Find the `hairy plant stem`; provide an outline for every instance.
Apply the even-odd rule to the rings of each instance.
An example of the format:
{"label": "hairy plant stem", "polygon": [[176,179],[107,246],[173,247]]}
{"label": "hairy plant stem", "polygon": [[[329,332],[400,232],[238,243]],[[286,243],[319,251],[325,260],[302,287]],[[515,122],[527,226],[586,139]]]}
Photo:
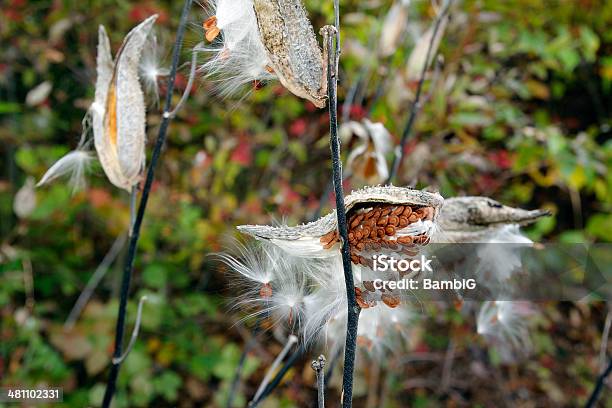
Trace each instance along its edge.
{"label": "hairy plant stem", "polygon": [[412,105],[410,113],[402,133],[399,146],[397,145],[391,170],[385,184],[389,184],[393,182],[398,172],[404,157],[404,152],[407,141],[410,135],[417,115],[420,111],[421,107],[421,99],[422,90],[431,57],[432,50],[437,36],[438,31],[442,21],[444,19],[452,1],[450,0],[445,0],[445,3],[435,22],[431,40],[428,47],[425,60],[418,83],[414,101]]}
{"label": "hairy plant stem", "polygon": [[[126,308],[139,235],[155,173],[156,168],[166,136],[171,117],[167,114],[170,111],[179,58],[189,12],[193,0],[185,0],[177,32],[176,40],[173,49],[171,70],[167,84],[167,92],[163,116],[155,146],[153,151],[136,217],[132,229],[132,233],[130,237],[128,251],[123,272],[115,337],[113,359],[121,358],[122,354],[126,315]],[[108,408],[115,392],[121,362],[112,364],[102,405],[103,408]]]}
{"label": "hairy plant stem", "polygon": [[[337,41],[338,37],[339,27],[328,27],[323,28],[328,32],[326,45],[329,54],[327,75],[328,89],[328,103],[330,123],[330,143],[332,158],[332,172],[333,176],[338,229],[342,243],[342,254],[343,266],[347,297],[347,324],[344,361],[342,402],[343,408],[350,408],[352,404],[353,377],[357,332],[360,309],[356,301],[352,271],[351,265],[347,223],[342,182],[342,165],[340,155],[340,141],[338,135],[337,110],[337,72],[339,53]],[[339,22],[337,3],[335,0],[336,24]],[[336,48],[334,53],[334,37],[336,33]]]}

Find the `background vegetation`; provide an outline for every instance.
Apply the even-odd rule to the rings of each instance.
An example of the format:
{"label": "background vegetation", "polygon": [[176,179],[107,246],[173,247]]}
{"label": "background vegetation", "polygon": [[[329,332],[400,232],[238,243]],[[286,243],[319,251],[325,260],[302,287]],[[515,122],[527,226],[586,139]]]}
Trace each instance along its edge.
{"label": "background vegetation", "polygon": [[[151,13],[161,13],[156,29],[162,44],[171,45],[181,6],[180,2],[94,0],[87,2],[5,0],[0,11],[0,339],[0,384],[63,386],[66,406],[96,405],[101,401],[112,349],[121,259],[116,262],[71,332],[62,326],[75,300],[117,236],[128,230],[128,197],[107,182],[100,167],[94,169],[88,189],[73,196],[65,182],[36,190],[33,212],[18,217],[13,208],[17,193],[29,176],[38,179],[52,163],[79,143],[81,120],[93,98],[98,23],[108,27],[114,51],[127,31]],[[487,195],[505,203],[526,208],[549,208],[554,214],[526,230],[531,239],[566,242],[610,242],[612,238],[611,112],[612,92],[612,7],[605,1],[464,0],[454,9],[439,50],[441,57],[425,85],[426,100],[410,141],[397,183],[438,188],[443,196]],[[315,214],[330,177],[327,112],[296,98],[275,82],[238,100],[221,100],[213,94],[211,83],[201,79],[171,129],[143,227],[129,311],[131,328],[139,296],[147,294],[140,337],[121,371],[116,406],[223,406],[244,344],[252,336],[252,322],[237,323],[241,316],[230,310],[233,295],[224,271],[210,254],[223,250],[236,225],[283,218],[289,223],[300,223]],[[530,358],[503,365],[475,334],[473,317],[428,304],[422,311],[422,324],[408,344],[387,361],[372,361],[364,354],[357,359],[356,406],[574,406],[585,402],[599,368],[598,356],[606,310],[605,304],[543,304],[533,332],[535,349]],[[343,43],[339,96],[341,104],[352,88],[357,92],[351,105],[343,107],[344,118],[382,121],[398,141],[417,83],[406,75],[408,56],[436,14],[429,1],[415,0],[409,7],[407,35],[392,57],[381,58],[376,51],[384,17],[393,2],[389,0],[342,1]],[[308,365],[318,352],[312,351],[289,374],[265,406],[310,406],[313,402],[314,374]],[[281,346],[268,331],[247,358],[235,406],[244,406]],[[332,2],[305,1],[316,28],[332,20]],[[204,11],[196,5],[184,51],[201,41]],[[442,390],[438,386],[449,344],[455,349],[450,388]],[[152,136],[160,119],[155,103],[151,101],[149,127]],[[336,402],[340,376],[336,372],[328,398]],[[183,67],[179,90],[185,86],[188,67]],[[159,53],[169,65],[169,46]],[[361,185],[350,179],[345,190]],[[612,406],[609,390],[603,405]],[[355,146],[347,140],[344,155]],[[385,399],[372,404],[372,395]]]}

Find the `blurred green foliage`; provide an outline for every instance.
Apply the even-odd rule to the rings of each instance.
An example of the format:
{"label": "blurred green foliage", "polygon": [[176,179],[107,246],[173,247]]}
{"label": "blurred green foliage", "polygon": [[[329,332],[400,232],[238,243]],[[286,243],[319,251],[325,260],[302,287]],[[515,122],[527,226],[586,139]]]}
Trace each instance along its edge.
{"label": "blurred green foliage", "polygon": [[[101,168],[94,168],[88,189],[73,196],[62,181],[36,191],[36,207],[28,217],[18,218],[13,211],[14,197],[29,175],[38,179],[52,163],[77,144],[81,133],[81,121],[93,97],[97,24],[106,25],[115,51],[128,29],[153,12],[161,13],[157,29],[167,66],[181,2],[95,0],[87,2],[6,0],[0,11],[0,239],[0,378],[3,384],[63,386],[67,407],[100,404],[112,349],[121,256],[71,331],[61,327],[73,303],[116,237],[128,229],[128,197],[105,181]],[[605,242],[612,241],[612,151],[610,110],[612,99],[612,8],[609,2],[590,0],[565,2],[466,0],[455,6],[440,49],[441,59],[425,84],[426,100],[409,143],[398,183],[437,187],[443,195],[488,195],[510,205],[551,209],[556,216],[543,219],[527,231],[534,240]],[[201,80],[171,128],[142,231],[129,311],[128,331],[133,324],[138,297],[147,294],[140,337],[122,369],[116,406],[224,406],[248,331],[230,309],[234,302],[227,278],[210,254],[225,249],[238,223],[267,223],[281,217],[294,224],[313,215],[330,177],[327,113],[290,95],[275,82],[238,100],[221,100],[213,94],[211,84]],[[348,109],[355,120],[366,115],[385,124],[398,141],[417,84],[404,79],[405,64],[416,42],[436,13],[429,1],[414,1],[410,8],[407,34],[394,55],[381,59],[375,52],[383,18],[393,1],[342,1],[342,48],[340,103],[357,82],[359,96]],[[575,405],[583,403],[596,371],[601,322],[606,310],[600,305],[547,305],[535,336],[536,355],[529,363],[510,368],[493,380],[518,402],[524,389],[533,400]],[[445,313],[429,320],[413,349],[443,354],[451,337],[457,343],[460,372],[475,364],[473,324],[458,313]],[[426,386],[410,388],[405,379],[442,370],[439,364],[399,368],[386,376],[387,406],[430,406],[452,404],[454,394],[440,396]],[[234,406],[244,406],[280,346],[270,339],[248,355]],[[312,379],[307,366],[295,368],[268,406],[306,406],[311,400]],[[473,406],[486,406],[499,391],[486,375],[460,387]],[[332,20],[332,2],[305,1],[316,28]],[[184,49],[184,57],[202,36],[199,26],[207,14],[195,5]],[[369,369],[362,361],[356,384],[356,399],[365,399]],[[160,120],[159,109],[152,99],[149,112],[150,145]],[[28,105],[24,101],[44,82],[52,84],[48,94]],[[178,88],[184,89],[188,67],[182,67]],[[488,360],[497,365],[494,349]],[[353,145],[344,145],[345,156]]]}

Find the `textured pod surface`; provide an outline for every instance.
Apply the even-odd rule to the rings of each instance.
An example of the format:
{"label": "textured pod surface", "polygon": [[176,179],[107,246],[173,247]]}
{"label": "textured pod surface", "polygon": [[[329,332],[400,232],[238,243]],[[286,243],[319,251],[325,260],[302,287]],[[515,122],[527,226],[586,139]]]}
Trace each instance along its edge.
{"label": "textured pod surface", "polygon": [[324,58],[317,42],[314,31],[306,12],[300,0],[254,0],[254,7],[261,39],[268,54],[274,72],[285,87],[297,96],[310,100],[319,108],[324,107],[326,102],[326,86]]}
{"label": "textured pod surface", "polygon": [[[333,234],[337,229],[337,219],[335,211],[313,222],[292,227],[286,226],[248,225],[238,226],[238,230],[261,240],[267,240],[287,250],[304,256],[327,257],[337,255],[337,251],[328,251],[337,243],[338,236]],[[350,223],[357,211],[361,212],[376,213],[375,207],[408,206],[431,208],[429,225],[433,226],[438,216],[443,199],[439,194],[401,187],[389,186],[374,186],[358,190],[345,197],[345,206]],[[415,234],[423,228],[429,228],[424,223],[419,224],[419,219],[427,216],[426,214],[419,218],[415,217],[401,227],[397,218],[398,227]],[[354,226],[359,229],[362,236],[356,241],[356,245],[363,239],[367,240],[372,231],[368,231],[368,238],[364,234],[363,228],[367,225],[362,225],[361,221]],[[376,215],[375,220],[380,220],[380,214]],[[379,232],[386,224],[374,232]],[[389,215],[394,210],[389,209]],[[386,235],[386,231],[381,234]]]}
{"label": "textured pod surface", "polygon": [[129,191],[139,182],[145,159],[145,119],[146,111],[143,93],[139,79],[139,62],[146,39],[157,17],[155,14],[144,21],[127,34],[114,63],[112,59],[109,40],[104,27],[100,25],[97,64],[97,75],[95,99],[92,109],[95,146],[104,171],[111,182],[118,187]]}
{"label": "textured pod surface", "polygon": [[441,230],[440,237],[436,237],[437,241],[460,242],[478,242],[496,233],[498,229],[510,225],[525,225],[535,222],[541,217],[551,215],[547,210],[525,210],[504,205],[488,197],[471,196],[467,197],[450,198],[445,201],[440,213],[438,222]]}

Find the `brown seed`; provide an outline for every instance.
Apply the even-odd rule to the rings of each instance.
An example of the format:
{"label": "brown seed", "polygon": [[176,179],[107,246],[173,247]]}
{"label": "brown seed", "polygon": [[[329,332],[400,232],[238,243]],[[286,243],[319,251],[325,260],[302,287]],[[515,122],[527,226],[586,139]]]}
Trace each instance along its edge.
{"label": "brown seed", "polygon": [[[320,242],[323,244],[326,244],[335,239],[335,231],[330,231],[330,232],[324,235],[320,238]],[[350,240],[350,236],[349,234],[349,238]]]}
{"label": "brown seed", "polygon": [[355,245],[355,246],[358,251],[363,251],[365,248],[365,244],[362,242],[360,242]]}
{"label": "brown seed", "polygon": [[363,227],[361,232],[362,232],[364,239],[370,236],[371,228],[367,226],[366,226],[364,227]]}
{"label": "brown seed", "polygon": [[382,294],[381,299],[388,307],[393,308],[397,307],[400,303],[400,301],[399,297],[393,295],[387,294]]}
{"label": "brown seed", "polygon": [[370,226],[368,227],[372,228],[376,226],[376,219],[372,218],[367,221],[366,226]]}
{"label": "brown seed", "polygon": [[392,225],[387,225],[385,228],[385,234],[388,236],[393,236],[395,233],[396,232],[395,227],[391,226]]}
{"label": "brown seed", "polygon": [[216,27],[217,19],[217,17],[216,16],[212,16],[210,17],[204,21],[203,26],[203,28],[207,31],[214,27]]}
{"label": "brown seed", "polygon": [[348,237],[349,238],[349,242],[352,242],[354,239],[354,234],[351,232],[349,232]]}
{"label": "brown seed", "polygon": [[211,28],[205,32],[205,37],[207,41],[211,42],[219,35],[220,31],[220,29],[216,26]]}
{"label": "brown seed", "polygon": [[393,249],[398,249],[398,245],[396,241],[392,240],[385,240],[386,243],[388,248]]}
{"label": "brown seed", "polygon": [[412,208],[409,206],[405,206],[403,211],[402,216],[403,216],[407,217],[411,215],[412,211]]}
{"label": "brown seed", "polygon": [[364,220],[368,220],[372,217],[373,213],[373,211],[371,210],[365,213],[364,214]]}
{"label": "brown seed", "polygon": [[374,228],[372,228],[369,235],[370,238],[373,239],[377,237],[377,230]]}
{"label": "brown seed", "polygon": [[426,214],[426,209],[422,207],[422,208],[417,209],[415,213],[417,214],[419,218],[424,218]]}
{"label": "brown seed", "polygon": [[381,213],[382,216],[386,216],[390,214],[392,210],[392,208],[390,207],[386,207],[388,208],[384,208]]}
{"label": "brown seed", "polygon": [[323,244],[323,249],[329,249],[333,247],[337,242],[336,240],[331,240],[330,242],[324,245]]}
{"label": "brown seed", "polygon": [[355,238],[357,242],[361,240],[363,237],[363,235],[361,231],[357,231],[356,233],[355,231]]}
{"label": "brown seed", "polygon": [[261,287],[259,293],[261,298],[269,298],[272,296],[273,292],[272,288],[270,284],[271,283],[263,283]]}
{"label": "brown seed", "polygon": [[399,225],[398,223],[399,228],[404,228],[409,225],[409,223],[408,218],[407,218],[403,216],[399,218]]}
{"label": "brown seed", "polygon": [[404,210],[404,206],[400,206],[402,205],[398,206],[394,209],[393,208],[392,215],[398,216],[401,215]]}
{"label": "brown seed", "polygon": [[397,238],[397,242],[401,244],[412,244],[413,240],[411,236],[403,236]]}
{"label": "brown seed", "polygon": [[399,217],[398,217],[394,215],[390,215],[388,219],[388,225],[397,226],[399,223]]}
{"label": "brown seed", "polygon": [[364,266],[368,266],[368,263],[366,258],[362,256],[360,256],[359,259],[359,263]]}
{"label": "brown seed", "polygon": [[377,235],[380,239],[381,238],[385,236],[385,232],[384,228],[377,228]]}
{"label": "brown seed", "polygon": [[379,210],[375,210],[372,216],[372,218],[376,219],[377,221],[378,217],[379,219],[381,215],[381,211]]}
{"label": "brown seed", "polygon": [[351,254],[351,262],[355,264],[358,264],[359,262],[359,257],[356,255]]}
{"label": "brown seed", "polygon": [[379,226],[386,226],[388,222],[388,217],[384,216],[386,217],[383,217],[379,218],[376,224]]}
{"label": "brown seed", "polygon": [[374,281],[363,281],[363,285],[367,290],[371,292],[375,292],[375,288],[373,282]]}
{"label": "brown seed", "polygon": [[362,216],[364,215],[359,214],[352,219],[350,226],[351,228],[355,228],[360,224],[364,217]]}
{"label": "brown seed", "polygon": [[419,220],[420,217],[415,213],[412,213],[408,218],[409,223],[413,223]]}
{"label": "brown seed", "polygon": [[381,247],[380,243],[376,242],[372,242],[369,246],[372,250],[376,251],[381,249]]}

